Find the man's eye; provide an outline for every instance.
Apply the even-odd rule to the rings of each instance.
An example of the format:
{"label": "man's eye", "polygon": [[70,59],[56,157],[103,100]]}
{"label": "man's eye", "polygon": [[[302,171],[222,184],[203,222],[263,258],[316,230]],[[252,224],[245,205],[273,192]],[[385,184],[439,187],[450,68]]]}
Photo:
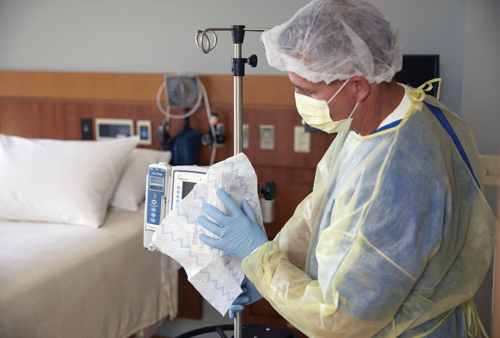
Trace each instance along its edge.
{"label": "man's eye", "polygon": [[314,91],[311,91],[305,90],[301,88],[298,88],[297,86],[296,91],[299,94],[305,95],[311,97],[313,97],[313,95],[318,94]]}

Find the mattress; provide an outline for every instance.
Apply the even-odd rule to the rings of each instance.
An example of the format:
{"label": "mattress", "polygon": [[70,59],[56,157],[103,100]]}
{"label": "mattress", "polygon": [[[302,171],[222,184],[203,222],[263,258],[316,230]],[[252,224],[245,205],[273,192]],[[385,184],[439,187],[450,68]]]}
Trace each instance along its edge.
{"label": "mattress", "polygon": [[142,244],[143,212],[108,211],[105,222],[100,228],[94,229],[75,225],[22,222],[0,222],[0,337],[48,337],[52,338],[85,337],[127,337],[143,328],[153,325],[166,316],[168,309],[162,290],[161,275],[161,254],[145,251]]}

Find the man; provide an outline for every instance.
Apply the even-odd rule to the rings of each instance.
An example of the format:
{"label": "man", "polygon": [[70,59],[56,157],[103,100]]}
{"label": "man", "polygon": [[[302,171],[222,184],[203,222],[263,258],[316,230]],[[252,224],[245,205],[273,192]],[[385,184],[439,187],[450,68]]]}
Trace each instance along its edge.
{"label": "man", "polygon": [[311,2],[287,22],[262,34],[268,60],[272,66],[287,72],[294,86],[298,113],[312,126],[338,135],[318,165],[313,191],[297,208],[293,216],[273,241],[268,241],[245,200],[239,208],[223,190],[216,193],[232,214],[227,217],[211,205],[204,205],[204,210],[218,225],[202,216],[197,221],[221,239],[199,236],[203,242],[226,252],[240,260],[247,276],[244,283],[245,291],[233,304],[231,311],[237,311],[263,297],[289,322],[310,337],[480,337],[485,334],[476,312],[472,297],[479,288],[491,261],[496,235],[496,219],[484,198],[478,151],[473,137],[467,125],[437,99],[425,94],[423,88],[414,89],[396,83],[392,76],[401,69],[402,53],[398,32],[376,8],[362,0],[325,0]]}

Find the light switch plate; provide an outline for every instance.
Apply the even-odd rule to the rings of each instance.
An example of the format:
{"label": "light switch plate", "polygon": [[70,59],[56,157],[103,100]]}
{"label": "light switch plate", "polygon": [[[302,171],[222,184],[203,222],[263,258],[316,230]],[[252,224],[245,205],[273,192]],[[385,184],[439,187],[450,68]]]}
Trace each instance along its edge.
{"label": "light switch plate", "polygon": [[136,123],[136,131],[140,138],[139,144],[144,145],[151,145],[152,143],[151,122],[152,121],[146,120],[138,120]]}
{"label": "light switch plate", "polygon": [[267,150],[274,150],[275,146],[274,139],[274,130],[275,126],[273,125],[259,125],[260,131],[260,149]]}
{"label": "light switch plate", "polygon": [[483,178],[483,182],[485,186],[493,186],[500,187],[500,156],[490,155],[480,155],[481,163],[481,167]]}
{"label": "light switch plate", "polygon": [[301,153],[310,153],[311,149],[311,134],[305,131],[305,126],[295,126],[294,129],[294,152]]}
{"label": "light switch plate", "polygon": [[92,120],[90,118],[81,119],[82,141],[83,140],[93,140]]}

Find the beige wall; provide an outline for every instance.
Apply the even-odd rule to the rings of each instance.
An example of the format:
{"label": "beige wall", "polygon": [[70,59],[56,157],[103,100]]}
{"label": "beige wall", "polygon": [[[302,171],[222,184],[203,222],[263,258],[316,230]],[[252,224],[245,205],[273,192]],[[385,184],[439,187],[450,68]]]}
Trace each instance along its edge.
{"label": "beige wall", "polygon": [[[498,80],[500,76],[500,40],[498,36],[500,29],[500,0],[467,0],[465,35],[464,62],[464,74],[462,102],[462,117],[469,125],[473,132],[481,154],[500,155],[500,107],[498,103]],[[493,337],[500,338],[500,252],[497,245],[495,268],[496,275],[493,280],[493,268],[487,275],[482,287],[475,297],[480,315],[487,330],[491,325]],[[495,187],[486,187],[485,196],[498,217],[500,209],[497,209],[499,189]],[[492,283],[494,286],[494,303],[491,302]],[[490,321],[487,315],[493,307],[493,316]]]}

